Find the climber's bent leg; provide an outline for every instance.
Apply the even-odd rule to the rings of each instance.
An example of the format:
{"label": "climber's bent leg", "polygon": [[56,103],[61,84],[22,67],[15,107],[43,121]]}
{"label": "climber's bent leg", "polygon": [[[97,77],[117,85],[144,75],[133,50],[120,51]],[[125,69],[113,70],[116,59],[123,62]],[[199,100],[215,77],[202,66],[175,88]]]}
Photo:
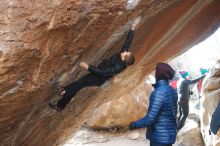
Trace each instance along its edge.
{"label": "climber's bent leg", "polygon": [[65,87],[64,86],[65,93],[62,99],[58,101],[57,106],[57,107],[61,109],[61,110],[65,108],[65,107],[71,100],[75,95],[75,94],[83,88],[86,87],[95,86],[99,86],[105,82],[100,78],[100,77],[90,73],[90,74],[87,75],[74,82],[70,84]]}

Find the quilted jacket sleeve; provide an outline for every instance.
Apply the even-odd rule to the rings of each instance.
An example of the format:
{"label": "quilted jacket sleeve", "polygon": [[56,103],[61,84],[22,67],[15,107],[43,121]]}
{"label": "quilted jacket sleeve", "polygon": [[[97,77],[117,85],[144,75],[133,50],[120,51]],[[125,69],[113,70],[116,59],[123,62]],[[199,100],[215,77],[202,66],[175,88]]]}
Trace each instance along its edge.
{"label": "quilted jacket sleeve", "polygon": [[155,90],[151,95],[150,97],[150,101],[147,115],[143,118],[133,123],[133,127],[135,128],[139,128],[148,127],[154,123],[154,122],[157,118],[159,114],[163,104],[163,94],[158,92],[158,91]]}
{"label": "quilted jacket sleeve", "polygon": [[116,74],[122,71],[125,67],[121,65],[117,64],[115,66],[104,68],[106,69],[101,69],[101,68],[90,65],[88,69],[89,72],[90,70],[90,72],[95,74],[99,76],[107,76]]}

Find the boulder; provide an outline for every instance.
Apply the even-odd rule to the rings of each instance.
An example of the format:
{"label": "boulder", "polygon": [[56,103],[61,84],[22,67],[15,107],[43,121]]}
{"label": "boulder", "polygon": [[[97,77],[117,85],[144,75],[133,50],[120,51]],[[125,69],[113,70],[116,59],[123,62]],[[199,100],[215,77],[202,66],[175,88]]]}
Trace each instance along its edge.
{"label": "boulder", "polygon": [[201,101],[200,99],[201,104],[200,113],[201,131],[204,141],[207,146],[216,146],[220,145],[220,129],[217,134],[217,135],[210,134],[209,132],[210,126],[210,122],[213,114],[217,106],[220,99],[220,76],[220,63],[219,61],[216,65],[210,72],[207,76],[203,83],[203,95]]}
{"label": "boulder", "polygon": [[119,97],[113,97],[111,98],[98,103],[94,108],[91,113],[87,121],[88,126],[94,129],[106,129],[116,127],[128,127],[129,123],[134,121],[145,116],[147,110],[148,104],[148,99],[152,90],[152,86],[145,83],[143,83],[137,87],[138,88],[134,90],[130,93],[126,95]]}
{"label": "boulder", "polygon": [[[220,0],[201,1],[193,0],[187,1],[153,0],[111,0],[107,1],[95,0],[10,0],[0,0],[0,7],[0,92],[0,139],[1,145],[22,146],[37,146],[41,145],[45,146],[62,145],[86,120],[94,106],[101,100],[116,98],[123,100],[131,98],[131,94],[146,76],[153,71],[157,62],[164,62],[189,49],[190,47],[203,40],[218,28],[220,20]],[[135,32],[135,37],[130,49],[135,55],[136,59],[136,63],[118,75],[110,81],[110,86],[106,88],[87,88],[80,91],[63,112],[55,112],[48,107],[48,103],[59,98],[55,94],[51,86],[51,81],[58,81],[60,85],[64,86],[78,79],[87,73],[78,67],[79,61],[85,61],[90,64],[96,65],[104,59],[106,59],[114,53],[119,51],[121,47],[127,32],[130,29],[131,23],[136,20],[140,20],[140,24]]]}
{"label": "boulder", "polygon": [[183,127],[179,133],[178,132],[177,139],[175,145],[176,146],[205,146],[203,141],[199,126],[197,122],[198,121],[191,120],[193,119],[188,119],[185,126]]}

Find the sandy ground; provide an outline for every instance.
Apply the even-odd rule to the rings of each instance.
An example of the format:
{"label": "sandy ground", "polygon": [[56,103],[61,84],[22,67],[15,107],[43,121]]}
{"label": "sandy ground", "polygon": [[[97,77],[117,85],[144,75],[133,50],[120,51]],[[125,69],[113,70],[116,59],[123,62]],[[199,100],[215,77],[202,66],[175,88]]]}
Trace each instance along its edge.
{"label": "sandy ground", "polygon": [[86,128],[81,128],[73,137],[69,142],[64,145],[65,146],[114,146],[112,145],[119,146],[147,146],[149,145],[149,141],[145,139],[145,129],[132,131],[124,132],[116,132],[118,133],[112,132],[98,132],[90,130]]}
{"label": "sandy ground", "polygon": [[103,142],[97,142],[85,144],[71,144],[71,143],[65,146],[74,146],[72,145],[77,146],[115,146],[113,145],[118,146],[149,146],[149,143],[145,141],[141,140],[132,140],[125,138],[116,138],[118,139],[114,139],[101,143]]}
{"label": "sandy ground", "polygon": [[82,145],[84,144],[78,144],[75,146],[115,146],[113,145],[118,146],[145,146],[149,145],[148,143],[141,140],[137,140],[121,139],[113,139],[113,140],[105,142],[106,143],[93,143]]}

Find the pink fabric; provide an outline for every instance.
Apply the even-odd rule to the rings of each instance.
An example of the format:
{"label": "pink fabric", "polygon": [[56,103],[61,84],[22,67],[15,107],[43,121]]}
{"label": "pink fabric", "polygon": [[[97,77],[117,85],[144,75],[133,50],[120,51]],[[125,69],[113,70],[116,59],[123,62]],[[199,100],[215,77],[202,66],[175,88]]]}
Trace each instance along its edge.
{"label": "pink fabric", "polygon": [[197,89],[199,93],[201,93],[202,85],[202,81],[204,80],[200,80],[197,84]]}
{"label": "pink fabric", "polygon": [[177,84],[178,80],[172,80],[174,81],[170,82],[170,86],[171,86],[175,89],[177,89]]}

